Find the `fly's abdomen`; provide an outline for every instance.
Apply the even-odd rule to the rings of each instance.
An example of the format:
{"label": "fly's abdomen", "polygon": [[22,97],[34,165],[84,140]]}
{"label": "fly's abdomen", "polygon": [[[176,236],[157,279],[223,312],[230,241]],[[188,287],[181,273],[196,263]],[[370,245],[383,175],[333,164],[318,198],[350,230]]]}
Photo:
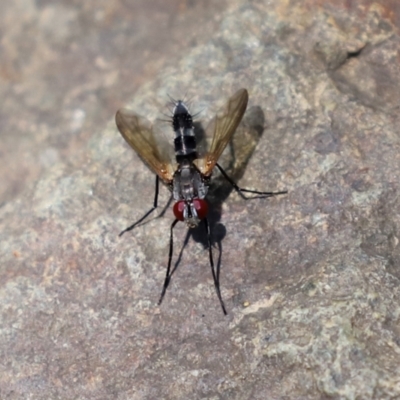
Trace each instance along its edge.
{"label": "fly's abdomen", "polygon": [[185,158],[193,159],[197,158],[196,149],[196,141],[194,136],[184,135],[180,135],[175,138],[174,142],[175,148],[175,152],[177,159],[178,163],[180,159]]}
{"label": "fly's abdomen", "polygon": [[196,140],[194,132],[193,123],[192,117],[188,109],[184,103],[179,100],[176,104],[173,112],[173,116],[172,120],[175,133],[174,145],[176,157],[178,162],[183,158],[193,159],[197,158],[196,149]]}

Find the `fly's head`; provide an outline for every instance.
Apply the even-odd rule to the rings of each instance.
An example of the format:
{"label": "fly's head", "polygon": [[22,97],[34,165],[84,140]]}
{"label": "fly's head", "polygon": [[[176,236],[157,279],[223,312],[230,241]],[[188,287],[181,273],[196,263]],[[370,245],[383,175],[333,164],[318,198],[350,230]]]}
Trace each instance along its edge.
{"label": "fly's head", "polygon": [[197,227],[201,220],[207,216],[208,212],[208,205],[206,199],[195,198],[190,200],[180,200],[175,203],[173,209],[174,214],[177,219],[185,222],[189,228],[193,228]]}

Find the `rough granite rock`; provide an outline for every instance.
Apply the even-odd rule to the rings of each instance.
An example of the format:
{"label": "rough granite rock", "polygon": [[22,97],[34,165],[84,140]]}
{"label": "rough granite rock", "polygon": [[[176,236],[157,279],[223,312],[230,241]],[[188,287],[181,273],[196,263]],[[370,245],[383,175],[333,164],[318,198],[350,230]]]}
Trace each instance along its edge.
{"label": "rough granite rock", "polygon": [[[179,0],[156,12],[142,0],[128,7],[127,2],[56,2],[22,0],[0,6],[3,31],[0,80],[2,138],[0,232],[0,399],[394,399],[400,397],[400,138],[398,133],[400,97],[399,37],[400,7],[395,1],[231,1],[228,6],[210,1],[207,6]],[[216,260],[221,249],[221,285],[229,316],[223,316],[213,287],[207,252],[199,231],[187,237],[185,225],[179,224],[175,231],[175,259],[181,259],[161,307],[157,306],[166,268],[171,210],[118,239],[118,232],[140,217],[153,201],[154,178],[117,132],[111,115],[124,102],[150,120],[162,117],[169,96],[188,96],[203,125],[240,86],[250,90],[249,111],[238,135],[255,134],[257,147],[236,175],[241,186],[269,190],[289,190],[288,195],[266,200],[243,201],[235,192],[228,192],[212,213]],[[161,188],[160,205],[168,202],[168,190]]]}

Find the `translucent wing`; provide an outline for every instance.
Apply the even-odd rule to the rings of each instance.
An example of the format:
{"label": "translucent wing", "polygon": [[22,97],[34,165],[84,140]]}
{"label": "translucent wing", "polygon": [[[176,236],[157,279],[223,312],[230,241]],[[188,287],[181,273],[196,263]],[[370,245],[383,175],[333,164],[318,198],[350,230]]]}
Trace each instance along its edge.
{"label": "translucent wing", "polygon": [[136,152],[146,165],[167,184],[171,182],[176,168],[171,162],[171,158],[167,150],[169,144],[155,139],[151,125],[148,121],[129,110],[125,109],[121,109],[116,114],[115,120],[119,131],[126,141]]}
{"label": "translucent wing", "polygon": [[248,93],[246,89],[240,89],[230,98],[224,108],[214,119],[212,125],[214,131],[212,141],[209,149],[203,157],[194,161],[196,165],[203,174],[207,176],[211,175],[213,169],[223,151],[231,139],[245,112],[248,101]]}

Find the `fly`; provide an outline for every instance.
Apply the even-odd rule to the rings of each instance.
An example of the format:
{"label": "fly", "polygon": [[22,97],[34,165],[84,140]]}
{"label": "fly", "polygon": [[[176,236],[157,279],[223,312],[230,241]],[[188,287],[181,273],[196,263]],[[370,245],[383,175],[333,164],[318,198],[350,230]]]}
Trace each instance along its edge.
{"label": "fly", "polygon": [[220,171],[222,175],[243,198],[248,199],[244,193],[251,193],[263,198],[270,197],[287,193],[287,191],[275,192],[264,192],[240,188],[227,174],[218,163],[219,158],[235,132],[246,110],[248,99],[248,93],[246,89],[240,89],[230,98],[224,108],[215,118],[212,127],[212,141],[207,151],[201,152],[198,147],[192,117],[187,106],[182,100],[175,101],[172,113],[172,125],[175,133],[174,144],[174,156],[168,154],[169,143],[156,142],[153,130],[149,122],[130,110],[122,109],[116,113],[116,124],[121,134],[152,172],[156,173],[155,194],[153,207],[149,210],[137,221],[122,231],[119,236],[133,229],[150,215],[158,206],[159,181],[166,185],[171,192],[175,203],[173,207],[173,211],[175,218],[170,227],[170,234],[168,264],[162,291],[158,304],[160,305],[171,279],[171,267],[173,252],[173,229],[179,221],[184,221],[189,228],[195,228],[202,222],[206,231],[210,265],[216,292],[224,314],[227,314],[220,290],[219,273],[219,268],[215,269],[212,251],[210,226],[207,218],[208,210],[208,204],[205,199],[207,194],[212,173],[215,167]]}

